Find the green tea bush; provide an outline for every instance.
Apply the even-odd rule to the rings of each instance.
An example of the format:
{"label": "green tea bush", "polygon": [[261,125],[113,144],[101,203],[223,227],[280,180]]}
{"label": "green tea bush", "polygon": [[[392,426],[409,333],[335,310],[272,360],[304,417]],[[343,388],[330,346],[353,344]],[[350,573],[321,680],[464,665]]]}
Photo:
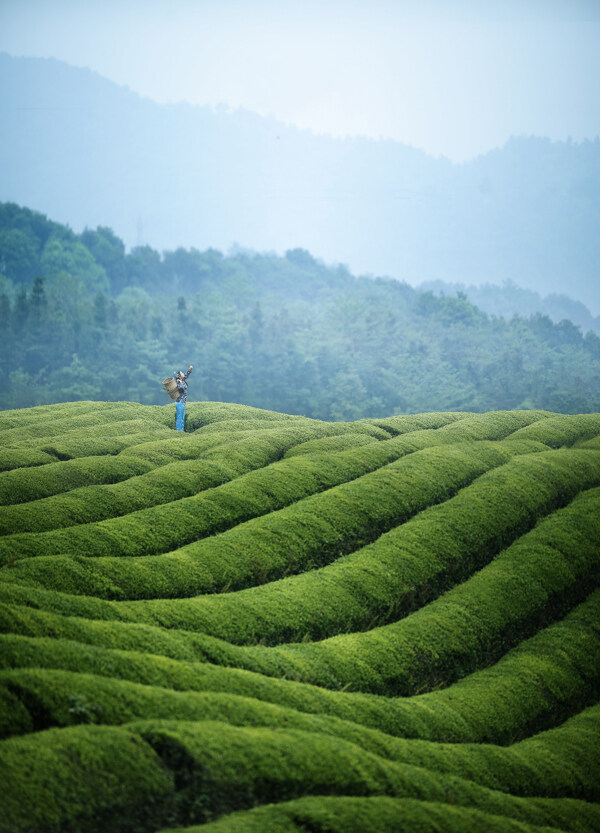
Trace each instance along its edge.
{"label": "green tea bush", "polygon": [[571,446],[577,442],[597,436],[600,432],[600,414],[585,414],[581,415],[551,415],[547,418],[522,428],[514,434],[515,438],[531,439],[545,444],[553,448],[558,448],[564,446]]}
{"label": "green tea bush", "polygon": [[[0,697],[8,707],[2,712],[1,736],[83,723],[122,724],[136,718],[182,720],[218,720],[234,726],[258,726],[314,732],[355,743],[365,750],[391,761],[421,766],[433,771],[459,775],[482,785],[521,795],[576,795],[597,801],[598,791],[595,774],[600,763],[597,736],[599,725],[599,706],[591,707],[556,729],[547,731],[509,747],[478,743],[443,743],[394,737],[386,733],[329,715],[316,715],[242,696],[210,692],[183,692],[87,674],[43,669],[21,669],[0,672]],[[547,764],[554,759],[562,759],[563,767]]]}
{"label": "green tea bush", "polygon": [[150,830],[168,818],[161,812],[167,802],[172,802],[174,792],[173,773],[165,769],[160,758],[140,736],[119,728],[92,726],[79,726],[72,729],[55,730],[3,741],[0,745],[0,776],[3,786],[0,802],[0,832],[5,833],[71,833],[78,831],[105,831]]}
{"label": "green tea bush", "polygon": [[[212,402],[189,402],[186,408],[186,423],[188,423],[188,430],[196,430],[212,423],[230,420],[237,420],[249,423],[259,421],[275,421],[280,422],[285,421],[306,422],[316,422],[304,416],[286,414],[234,403]],[[169,406],[170,409],[174,412],[174,406]]]}
{"label": "green tea bush", "polygon": [[395,436],[413,431],[437,429],[449,423],[466,418],[473,415],[466,412],[448,412],[442,413],[436,412],[434,413],[426,413],[414,415],[401,415],[383,419],[369,419],[359,421],[361,422],[367,422],[382,428]]}
{"label": "green tea bush", "polygon": [[[440,436],[449,436],[456,442],[473,439],[501,440],[531,425],[545,420],[547,415],[542,411],[497,411],[483,414],[469,414],[440,427],[435,433]],[[535,437],[527,437],[527,439],[538,439]]]}
{"label": "green tea bush", "polygon": [[[83,486],[114,483],[142,474],[150,470],[151,466],[144,460],[118,455],[85,457],[40,465],[30,471],[19,469],[0,473],[0,503],[4,505],[19,504],[78,489]],[[12,531],[19,529],[19,524],[15,523]]]}
{"label": "green tea bush", "polygon": [[111,420],[113,414],[119,418],[124,412],[131,416],[142,415],[146,418],[162,419],[159,413],[161,409],[155,406],[145,406],[132,402],[78,401],[77,402],[61,403],[33,407],[24,409],[0,411],[0,431],[30,425],[41,425],[65,418],[74,421],[84,418],[88,415],[95,415],[102,414],[105,420]]}
{"label": "green tea bush", "polygon": [[21,448],[0,448],[0,472],[2,473],[17,469],[21,470],[25,468],[41,466],[57,461],[57,457],[53,454],[35,449]]}
{"label": "green tea bush", "polygon": [[[140,406],[134,408],[128,407],[115,407],[110,410],[110,420],[107,425],[107,413],[102,409],[81,414],[74,419],[69,409],[51,419],[37,420],[0,431],[0,441],[6,446],[35,443],[76,431],[81,431],[88,429],[91,433],[114,432],[118,431],[121,422],[127,425],[133,422],[146,422],[150,425],[156,425],[155,420],[148,418],[147,412]],[[165,427],[165,423],[161,421],[160,426]]]}
{"label": "green tea bush", "polygon": [[173,440],[169,429],[156,429],[140,421],[136,421],[135,425],[130,425],[131,433],[118,433],[114,435],[110,431],[106,435],[89,437],[86,432],[72,432],[52,443],[43,445],[43,450],[52,455],[55,459],[66,460],[93,456],[110,455],[116,455],[123,451],[157,439],[157,437],[168,437],[170,442],[182,442],[182,439]]}
{"label": "green tea bush", "polygon": [[128,464],[133,476],[137,465],[141,473],[115,485],[99,484],[85,488],[73,488],[65,495],[54,496],[19,506],[0,507],[0,534],[8,534],[17,530],[21,532],[50,530],[124,515],[145,508],[178,500],[229,481],[256,468],[260,468],[279,459],[289,444],[297,442],[299,431],[282,430],[269,433],[266,442],[264,436],[245,437],[212,447],[210,443],[195,444],[194,451],[203,450],[202,457],[161,464],[149,471],[148,455],[118,455],[123,470]]}
{"label": "green tea bush", "polygon": [[325,452],[337,452],[365,446],[377,441],[375,437],[367,434],[353,433],[348,433],[311,440],[305,442],[295,446],[286,452],[285,456],[288,457],[305,454],[319,454]]}
{"label": "green tea bush", "polygon": [[575,448],[584,448],[596,450],[600,450],[600,436],[596,436],[592,438],[575,443]]}
{"label": "green tea bush", "polygon": [[0,414],[0,533],[0,702],[0,833],[144,833],[196,823],[201,830],[338,831],[402,830],[597,831],[600,827],[600,568],[600,416],[519,412],[425,414],[335,424],[223,403],[189,403],[185,432],[174,432],[174,408],[87,402]]}

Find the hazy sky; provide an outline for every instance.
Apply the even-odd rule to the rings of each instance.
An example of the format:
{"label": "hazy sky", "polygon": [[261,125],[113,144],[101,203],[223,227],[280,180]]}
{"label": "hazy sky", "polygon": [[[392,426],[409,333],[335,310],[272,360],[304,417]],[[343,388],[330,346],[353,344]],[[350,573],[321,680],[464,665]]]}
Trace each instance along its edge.
{"label": "hazy sky", "polygon": [[0,50],[16,55],[55,57],[77,66],[85,66],[158,102],[186,101],[203,104],[239,106],[319,132],[389,137],[461,161],[503,144],[510,135],[531,134],[578,140],[600,136],[600,0],[458,0],[320,0],[160,0],[0,0]]}

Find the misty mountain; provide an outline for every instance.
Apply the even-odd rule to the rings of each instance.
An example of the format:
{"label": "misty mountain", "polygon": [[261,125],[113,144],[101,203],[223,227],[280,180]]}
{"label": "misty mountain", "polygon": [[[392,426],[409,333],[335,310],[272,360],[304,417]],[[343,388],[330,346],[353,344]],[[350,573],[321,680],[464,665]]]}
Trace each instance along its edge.
{"label": "misty mountain", "polygon": [[597,273],[600,250],[600,142],[561,143],[539,138],[512,138],[504,147],[459,166],[390,140],[340,139],[316,135],[249,112],[178,104],[161,106],[86,70],[48,59],[13,58],[4,54],[0,56],[0,103],[3,119],[0,153],[0,200],[24,203],[80,230],[87,226],[109,226],[130,246],[147,242],[160,249],[173,249],[180,245],[227,250],[233,243],[265,252],[302,247],[328,261],[347,263],[354,272],[386,274],[413,284],[439,280],[469,284],[513,282],[540,295],[566,294],[586,304],[595,316],[600,310],[600,286]]}
{"label": "misty mountain", "polygon": [[470,302],[490,315],[501,316],[508,319],[515,315],[526,317],[541,313],[557,324],[565,319],[571,321],[585,332],[591,330],[600,333],[600,316],[593,316],[584,304],[565,295],[551,294],[543,297],[537,292],[517,286],[511,281],[507,281],[502,285],[485,284],[468,286],[464,284],[439,281],[425,282],[418,288],[422,291],[431,291],[438,296],[453,295],[463,293]]}

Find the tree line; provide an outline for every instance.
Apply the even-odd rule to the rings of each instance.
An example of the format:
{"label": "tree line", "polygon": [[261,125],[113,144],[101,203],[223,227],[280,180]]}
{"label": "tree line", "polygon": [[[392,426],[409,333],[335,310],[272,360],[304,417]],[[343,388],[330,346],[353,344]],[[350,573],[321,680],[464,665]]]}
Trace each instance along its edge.
{"label": "tree line", "polygon": [[83,399],[133,400],[148,404],[167,403],[160,381],[180,366],[195,364],[190,383],[190,399],[233,401],[275,410],[335,420],[425,411],[539,408],[568,413],[600,411],[600,338],[567,320],[555,323],[546,315],[504,318],[483,312],[468,301],[464,293],[441,297],[392,279],[351,275],[344,265],[325,265],[300,248],[281,256],[238,249],[227,255],[215,250],[178,249],[161,253],[145,245],[127,252],[123,243],[108,227],[78,233],[25,207],[0,203],[0,367],[4,383],[0,392],[1,409]]}

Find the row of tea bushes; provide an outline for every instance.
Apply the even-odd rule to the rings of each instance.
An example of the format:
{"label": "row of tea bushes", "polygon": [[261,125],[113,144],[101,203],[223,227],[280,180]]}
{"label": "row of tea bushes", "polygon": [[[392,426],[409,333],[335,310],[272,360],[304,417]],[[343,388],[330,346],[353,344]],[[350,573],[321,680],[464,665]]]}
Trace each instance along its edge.
{"label": "row of tea bushes", "polygon": [[[364,420],[387,430],[394,435],[421,430],[444,429],[462,433],[464,427],[468,426],[472,439],[499,439],[514,431],[539,420],[552,416],[548,411],[531,411],[500,411],[477,414],[458,412],[429,413],[405,416],[398,416],[382,419],[372,419]],[[496,426],[497,437],[490,437],[490,426]],[[466,420],[464,426],[457,424]]]}
{"label": "row of tea bushes", "polygon": [[[362,629],[373,619],[396,619],[483,563],[552,508],[591,484],[574,464],[574,458],[561,452],[547,452],[539,456],[518,457],[479,478],[440,506],[430,507],[360,551],[336,560],[331,566],[246,591],[176,602],[162,601],[150,604],[106,605],[95,599],[54,598],[55,610],[95,618],[113,618],[201,630],[237,642],[250,642],[257,638],[279,641],[310,632],[313,637],[355,627]],[[74,587],[74,591],[93,593],[95,597],[114,594],[116,578],[106,572],[107,560],[69,559],[54,556],[18,562],[5,576],[5,581],[46,587]],[[418,470],[439,488],[455,489],[457,476],[463,481],[491,460],[502,461],[505,448],[479,442],[475,447],[458,445],[444,450],[432,449],[404,460],[404,474]],[[120,573],[121,586],[130,596],[148,583],[171,594],[178,588],[159,579],[162,563],[181,581],[191,582],[182,559],[172,554],[162,558],[114,559],[113,572]],[[194,546],[205,573],[216,551],[247,532],[259,521]],[[276,513],[260,523],[262,529],[273,527],[275,536],[285,536],[280,517]],[[299,515],[297,510],[288,512],[285,527],[289,531]],[[260,537],[253,536],[258,553],[266,551]],[[417,490],[405,487],[411,498],[421,499]],[[307,522],[302,514],[297,521],[304,528]],[[512,481],[509,493],[505,489],[507,480]],[[227,626],[235,619],[235,630]],[[92,574],[96,583],[89,586]]]}
{"label": "row of tea bushes", "polygon": [[[0,801],[0,833],[153,832],[176,825],[225,830],[384,831],[398,829],[596,832],[600,827],[600,705],[600,569],[600,466],[598,417],[528,412],[418,415],[332,424],[220,403],[189,403],[185,432],[173,432],[174,409],[82,403],[0,416],[16,466],[20,452],[47,454],[19,470],[27,484],[17,496],[18,472],[4,476],[6,533],[16,522],[47,531],[4,535],[0,588]],[[168,527],[168,518],[191,533],[184,546]],[[28,427],[20,444],[19,425]]]}
{"label": "row of tea bushes", "polygon": [[101,410],[88,412],[82,415],[78,416],[76,420],[67,412],[65,416],[44,421],[36,421],[8,429],[0,430],[0,441],[4,446],[32,444],[39,444],[73,432],[89,431],[92,435],[97,433],[101,435],[103,431],[116,432],[122,430],[122,426],[127,426],[133,423],[145,422],[151,425],[166,427],[166,422],[162,420],[149,419],[146,411],[140,406],[136,409],[125,407],[121,409],[113,408],[110,413],[110,420],[107,425],[107,415]]}
{"label": "row of tea bushes", "polygon": [[[64,425],[66,419],[69,428],[84,424],[97,423],[99,418],[107,422],[138,418],[164,423],[167,418],[162,408],[157,406],[146,406],[131,402],[78,401],[78,402],[60,403],[23,409],[0,411],[0,435],[7,430],[29,427],[29,437],[43,435],[44,428],[57,423]],[[16,432],[12,435],[17,443],[23,438]]]}
{"label": "row of tea bushes", "polygon": [[[188,434],[170,431],[165,434],[161,427],[159,434],[164,439],[156,439],[154,434],[136,434],[113,438],[103,438],[100,442],[102,454],[75,457],[58,461],[56,457],[40,451],[29,451],[33,455],[40,455],[40,460],[35,463],[36,468],[26,472],[18,467],[20,457],[27,449],[6,449],[15,457],[16,463],[12,470],[0,471],[0,503],[7,505],[23,503],[75,490],[83,486],[115,483],[173,462],[199,459],[209,450],[232,441],[231,433],[223,431],[208,434]],[[236,440],[260,435],[264,432],[249,428],[236,433]],[[327,428],[319,426],[314,432],[324,433]],[[271,423],[272,430],[276,430],[279,424]]]}
{"label": "row of tea bushes", "polygon": [[[12,833],[82,829],[98,832],[134,824],[143,829],[155,829],[160,820],[186,824],[208,821],[223,813],[293,799],[305,794],[366,796],[374,794],[446,803],[532,824],[545,825],[558,821],[573,830],[581,813],[589,820],[600,823],[600,808],[577,800],[513,796],[455,775],[386,759],[353,743],[318,733],[294,730],[231,726],[223,722],[145,721],[119,727],[85,726],[39,732],[26,737],[7,739],[0,744],[3,791],[3,823]],[[582,760],[564,750],[560,749],[566,766],[553,769],[553,779],[564,796],[595,794],[595,784],[585,763],[594,754],[587,743]],[[548,772],[547,756],[553,754],[552,741],[540,741],[539,751],[519,752],[520,761],[542,774]],[[511,768],[504,760],[501,772]]]}
{"label": "row of tea bushes", "polygon": [[[323,638],[341,632],[363,630],[403,617],[478,569],[555,507],[573,498],[579,490],[600,483],[589,470],[583,474],[574,464],[573,456],[551,451],[536,457],[519,457],[483,475],[438,506],[430,506],[365,547],[325,567],[235,593],[198,597],[191,600],[162,600],[146,602],[116,603],[114,617],[178,628],[197,630],[239,644],[261,641],[265,644]],[[464,478],[460,463],[476,466],[478,456],[484,454],[483,442],[474,449],[456,446],[444,451],[442,469],[428,478],[442,487],[447,478],[449,490],[455,486],[457,474]],[[410,461],[427,474],[429,469],[417,453]],[[81,606],[82,615],[90,615],[88,607]],[[546,460],[552,463],[546,468],[542,465]]]}
{"label": "row of tea bushes", "polygon": [[[561,621],[541,631],[512,650],[495,665],[471,675],[444,689],[414,698],[391,701],[394,720],[389,717],[390,709],[380,704],[380,729],[410,737],[499,743],[514,742],[531,733],[544,730],[591,702],[600,688],[600,590]],[[224,720],[237,725],[259,725],[280,726],[336,734],[384,754],[384,746],[368,746],[370,735],[357,733],[357,722],[340,721],[338,717],[310,714],[310,690],[307,696],[308,708],[301,711],[298,699],[293,710],[286,704],[286,686],[272,704],[255,698],[261,691],[250,686],[245,691],[247,696],[201,691],[184,691],[133,682],[113,676],[98,676],[104,663],[89,664],[89,653],[80,645],[84,658],[77,672],[45,668],[29,667],[10,668],[10,639],[5,641],[8,670],[0,671],[0,736],[83,722],[124,723],[137,718],[202,719]],[[377,705],[377,698],[342,693],[333,695],[339,713],[348,699]],[[60,649],[48,651],[48,658],[60,667]],[[368,712],[367,726],[372,726],[376,708]],[[96,673],[81,673],[85,667],[93,668]]]}
{"label": "row of tea bushes", "polygon": [[435,601],[397,623],[360,633],[336,636],[317,643],[290,644],[272,648],[240,647],[199,633],[124,622],[89,620],[82,617],[67,617],[31,608],[8,608],[0,629],[33,636],[47,635],[128,650],[145,651],[181,659],[195,658],[279,677],[283,676],[335,689],[342,687],[374,693],[410,695],[449,683],[495,660],[506,650],[547,621],[558,618],[587,586],[598,580],[597,560],[600,538],[600,490],[596,489],[581,494],[566,508],[556,512],[501,553],[492,563]]}
{"label": "row of tea bushes", "polygon": [[[460,421],[460,432],[455,431],[447,437],[443,429],[439,431],[415,431],[399,445],[395,456],[442,442],[456,442],[485,436],[489,439],[496,439],[509,433],[518,425],[531,418],[527,411],[517,417],[502,415],[502,419],[496,415],[471,416]],[[45,524],[54,524],[52,511],[54,504],[42,507],[36,506],[6,513],[4,529],[9,530],[12,521],[20,528],[19,521],[23,521],[25,530],[33,527],[41,514],[39,510],[43,509]],[[59,527],[74,522],[85,523],[81,505],[86,503],[85,494],[78,493],[67,496],[62,520],[60,510],[64,503],[57,500],[55,526]],[[306,433],[314,435],[319,433],[320,422],[310,426],[310,421],[295,421],[291,424],[307,425],[304,438],[299,430],[297,434],[297,445],[306,439]],[[136,511],[136,502],[127,502],[127,494],[116,509],[117,514]],[[88,502],[95,506],[102,502],[102,495],[95,490],[90,493]],[[364,431],[377,430],[366,424],[357,423],[357,426]],[[58,451],[55,447],[54,452],[59,456],[71,456]],[[75,506],[77,511],[69,511],[69,506]],[[173,490],[177,478],[172,476]],[[109,512],[111,504],[107,504],[105,512]],[[330,431],[332,427],[323,425],[325,430]],[[129,492],[129,497],[135,490],[134,486]],[[86,435],[86,442],[90,443],[90,438]],[[172,497],[177,500],[177,493]],[[390,459],[396,459],[391,454]],[[284,420],[278,424],[285,424]],[[31,515],[33,520],[27,519]],[[454,423],[453,428],[458,428]]]}
{"label": "row of tea bushes", "polygon": [[495,560],[465,582],[399,622],[360,633],[338,635],[316,643],[299,643],[267,648],[260,646],[234,646],[226,642],[207,637],[203,648],[205,659],[274,676],[286,676],[331,688],[347,687],[351,689],[391,695],[408,695],[449,683],[496,659],[508,648],[529,635],[544,622],[558,618],[585,588],[592,589],[598,580],[598,557],[600,550],[600,489],[593,489],[580,495],[566,508],[555,512],[497,556]]}
{"label": "row of tea bushes", "polygon": [[415,833],[461,833],[484,830],[488,833],[558,833],[562,831],[585,833],[596,823],[595,809],[582,802],[578,804],[582,816],[574,818],[569,802],[559,800],[553,805],[556,815],[549,824],[560,823],[560,827],[532,824],[446,802],[435,802],[378,795],[369,797],[331,796],[310,797],[263,806],[247,811],[235,812],[203,825],[161,831],[160,833],[263,833],[268,830],[277,833],[305,833],[309,831],[333,833]]}
{"label": "row of tea bushes", "polygon": [[600,414],[585,414],[581,415],[552,415],[547,418],[535,422],[528,426],[522,428],[515,433],[514,438],[534,440],[554,448],[569,446],[596,436],[600,434]]}
{"label": "row of tea bushes", "polygon": [[[203,692],[212,704],[212,717],[231,721],[248,719],[250,698],[308,713],[334,716],[394,735],[443,741],[508,743],[523,738],[528,732],[543,730],[597,699],[600,675],[600,590],[560,621],[542,630],[507,653],[499,662],[465,677],[446,688],[414,697],[394,699],[349,692],[335,692],[288,680],[271,679],[255,673],[195,662],[194,639],[176,641],[171,633],[158,645],[155,633],[146,630],[147,648],[165,650],[166,639],[170,653],[182,659],[176,660],[151,654],[93,646],[61,638],[61,627],[71,637],[90,638],[90,634],[72,633],[67,620],[51,617],[48,632],[56,638],[20,636],[10,633],[0,637],[0,661],[9,674],[0,688],[4,695],[4,735],[32,725],[38,728],[63,724],[68,706],[69,722],[98,719],[119,722],[135,717],[154,717],[148,705],[157,686],[161,688],[157,702],[170,705],[162,716],[196,719],[198,702],[187,699],[192,692]],[[60,678],[44,675],[53,669],[105,677],[107,682],[91,690],[81,676],[65,698]],[[25,615],[12,628],[4,621],[3,630],[20,629],[34,633],[38,618]],[[36,677],[23,679],[18,673],[26,669],[41,669]],[[112,630],[99,639],[100,646],[110,644]],[[24,706],[17,696],[24,688],[28,691]],[[223,694],[243,697],[232,703]],[[71,694],[76,696],[76,710],[72,712]],[[42,625],[48,624],[48,617],[42,616]]]}
{"label": "row of tea bushes", "polygon": [[[153,467],[142,459],[120,455],[101,455],[45,463],[29,470],[21,468],[0,472],[0,508],[38,500],[89,485],[114,483],[134,477],[149,471]],[[19,525],[15,522],[12,533],[19,529]]]}
{"label": "row of tea bushes", "polygon": [[[224,436],[211,437],[184,450],[188,453],[195,452],[197,457],[152,466],[140,455],[120,455],[113,461],[122,467],[141,468],[141,472],[115,484],[104,484],[78,488],[74,487],[65,494],[56,495],[21,505],[0,508],[0,535],[9,534],[17,529],[21,532],[44,531],[116,517],[197,494],[201,491],[219,485],[257,468],[261,468],[279,459],[291,444],[295,445],[306,435],[316,433],[309,428],[275,430],[255,436],[245,436],[225,442]],[[43,470],[35,469],[30,479],[36,479]]]}
{"label": "row of tea bushes", "polygon": [[[185,596],[247,586],[326,563],[368,542],[426,507],[447,498],[492,467],[501,465],[522,449],[493,443],[461,444],[427,448],[404,457],[402,438],[332,455],[294,457],[253,472],[191,498],[100,524],[46,533],[13,535],[0,540],[0,556],[5,559],[47,552],[52,560],[63,554],[85,553],[86,566],[78,559],[62,559],[53,565],[36,557],[32,564],[13,571],[13,581],[43,580],[45,587],[59,586],[70,592],[105,596],[109,585],[111,597]],[[165,556],[127,559],[122,556],[89,559],[90,555],[100,556],[101,547],[140,555],[139,549],[153,546],[165,549],[176,538],[207,536],[233,526],[224,534],[183,546]],[[574,479],[570,462],[564,479],[566,493],[573,490],[567,484]]]}
{"label": "row of tea bushes", "polygon": [[0,473],[4,473],[16,469],[21,473],[25,468],[41,466],[56,462],[58,458],[54,455],[37,449],[19,448],[0,448]]}

